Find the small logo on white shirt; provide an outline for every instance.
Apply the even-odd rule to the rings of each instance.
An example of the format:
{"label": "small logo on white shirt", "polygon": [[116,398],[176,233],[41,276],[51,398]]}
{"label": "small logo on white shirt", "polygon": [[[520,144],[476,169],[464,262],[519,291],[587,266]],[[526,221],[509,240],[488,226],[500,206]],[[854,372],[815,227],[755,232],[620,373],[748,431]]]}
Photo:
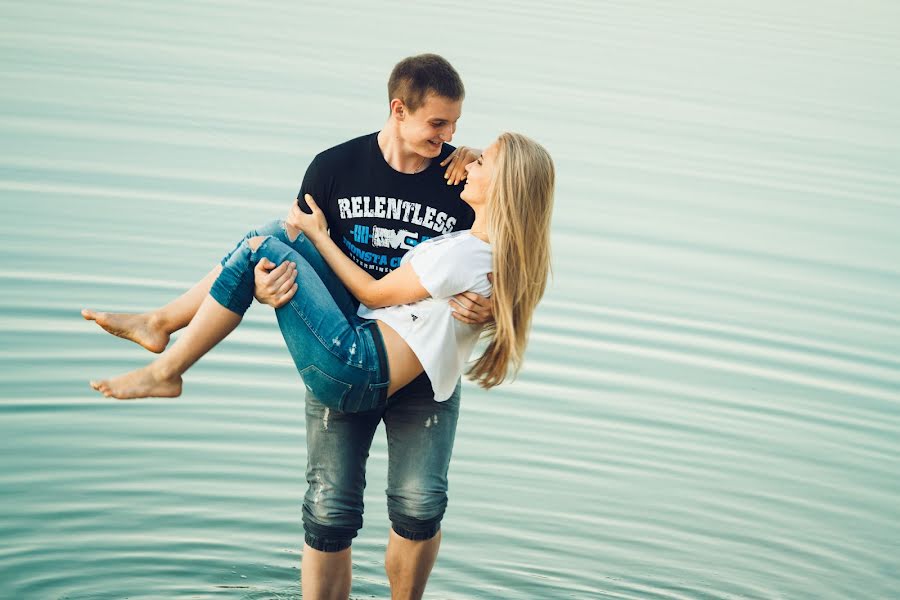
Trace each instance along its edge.
{"label": "small logo on white shirt", "polygon": [[411,317],[414,323],[419,317],[415,314],[411,314]]}

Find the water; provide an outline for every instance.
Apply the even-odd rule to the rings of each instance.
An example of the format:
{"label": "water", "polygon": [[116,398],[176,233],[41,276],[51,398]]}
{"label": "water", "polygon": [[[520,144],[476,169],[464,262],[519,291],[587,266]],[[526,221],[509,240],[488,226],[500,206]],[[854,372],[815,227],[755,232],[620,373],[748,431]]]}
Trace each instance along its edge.
{"label": "water", "polygon": [[[189,372],[183,398],[124,403],[99,398],[86,380],[134,369],[149,358],[142,349],[102,333],[77,315],[81,306],[136,312],[164,303],[203,274],[247,228],[283,214],[315,152],[381,126],[386,115],[385,83],[392,64],[405,55],[436,50],[456,64],[469,89],[456,142],[484,146],[501,130],[520,130],[545,143],[557,162],[559,181],[554,230],[554,280],[536,319],[526,368],[517,382],[489,392],[465,388],[442,549],[427,591],[432,598],[900,598],[900,230],[899,8],[891,2],[760,2],[744,7],[693,0],[676,4],[660,2],[416,6],[398,3],[303,6],[286,3],[6,3],[0,10],[0,189],[6,249],[0,262],[0,450],[0,596],[11,598],[298,598],[304,463],[303,392],[268,311],[255,306],[239,331]],[[354,545],[354,598],[389,597],[382,561],[388,527],[384,499],[387,444],[379,433],[369,463],[366,526]]]}

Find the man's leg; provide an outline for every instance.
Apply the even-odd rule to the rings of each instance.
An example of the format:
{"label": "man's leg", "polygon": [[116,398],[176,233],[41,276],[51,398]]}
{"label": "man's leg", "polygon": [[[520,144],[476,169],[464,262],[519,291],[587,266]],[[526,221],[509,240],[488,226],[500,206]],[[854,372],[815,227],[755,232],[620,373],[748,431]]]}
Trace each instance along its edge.
{"label": "man's leg", "polygon": [[458,386],[453,396],[445,402],[436,402],[430,397],[415,396],[403,397],[403,390],[390,399],[384,417],[388,439],[389,461],[388,484],[388,510],[392,527],[385,559],[385,566],[391,586],[393,599],[416,599],[421,598],[438,553],[441,539],[440,525],[447,504],[448,472],[459,412],[460,391]]}
{"label": "man's leg", "polygon": [[389,533],[389,540],[385,558],[385,567],[391,587],[392,600],[420,599],[423,595],[426,583],[436,560],[440,545],[441,535],[440,531],[430,539],[417,541],[407,539],[398,535],[392,528]]}
{"label": "man's leg", "polygon": [[365,467],[373,437],[381,418],[382,410],[353,413],[344,413],[332,410],[322,404],[314,395],[307,391],[305,402],[307,441],[307,480],[309,485],[303,501],[303,521],[305,533],[305,544],[301,565],[302,595],[305,600],[347,600],[351,587],[351,554],[350,545],[363,523],[363,494],[365,486]]}
{"label": "man's leg", "polygon": [[301,562],[302,598],[312,600],[347,600],[351,591],[352,575],[351,548],[336,552],[325,552],[317,550],[305,543]]}

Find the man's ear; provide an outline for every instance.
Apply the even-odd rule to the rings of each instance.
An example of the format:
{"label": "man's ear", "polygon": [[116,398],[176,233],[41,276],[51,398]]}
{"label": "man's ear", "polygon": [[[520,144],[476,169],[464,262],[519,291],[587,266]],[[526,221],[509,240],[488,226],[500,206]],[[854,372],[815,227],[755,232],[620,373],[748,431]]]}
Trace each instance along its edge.
{"label": "man's ear", "polygon": [[398,119],[402,121],[409,112],[402,100],[398,98],[392,99],[390,104],[391,116]]}

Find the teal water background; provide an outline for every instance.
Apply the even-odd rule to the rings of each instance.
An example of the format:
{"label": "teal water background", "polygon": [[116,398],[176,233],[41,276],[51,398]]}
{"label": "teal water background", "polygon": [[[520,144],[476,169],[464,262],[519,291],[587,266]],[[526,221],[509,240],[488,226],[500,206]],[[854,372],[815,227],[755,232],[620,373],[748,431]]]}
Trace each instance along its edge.
{"label": "teal water background", "polygon": [[[0,597],[17,599],[298,598],[304,464],[303,390],[268,310],[254,306],[242,328],[189,372],[182,398],[121,403],[95,396],[86,381],[143,365],[148,353],[79,319],[80,307],[139,312],[164,303],[204,274],[247,228],[283,214],[315,152],[381,126],[387,114],[385,83],[391,67],[402,56],[433,50],[453,61],[469,91],[455,143],[485,146],[502,130],[522,131],[544,143],[555,157],[559,179],[554,224],[554,279],[536,319],[526,367],[516,382],[486,393],[469,384],[464,390],[442,549],[427,592],[430,598],[582,598],[653,599],[745,598],[887,599],[900,597],[900,12],[896,2],[686,2],[485,3],[426,7],[411,3],[85,2],[3,3],[0,11],[0,228],[6,239],[0,270]],[[354,598],[390,597],[382,561],[388,527],[384,497],[387,443],[379,432],[369,460],[365,527],[354,545]]]}

